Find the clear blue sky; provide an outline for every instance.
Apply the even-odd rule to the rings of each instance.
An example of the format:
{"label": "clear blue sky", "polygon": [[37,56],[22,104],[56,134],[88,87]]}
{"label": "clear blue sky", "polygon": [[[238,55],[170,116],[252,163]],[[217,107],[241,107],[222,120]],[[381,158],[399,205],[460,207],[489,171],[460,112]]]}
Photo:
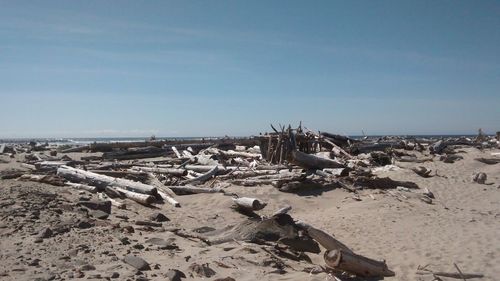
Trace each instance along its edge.
{"label": "clear blue sky", "polygon": [[148,136],[152,134],[159,136],[246,135],[269,131],[269,123],[296,124],[301,120],[309,128],[345,134],[396,134],[475,133],[480,126],[489,134],[500,129],[500,1],[214,1],[0,1],[0,137]]}

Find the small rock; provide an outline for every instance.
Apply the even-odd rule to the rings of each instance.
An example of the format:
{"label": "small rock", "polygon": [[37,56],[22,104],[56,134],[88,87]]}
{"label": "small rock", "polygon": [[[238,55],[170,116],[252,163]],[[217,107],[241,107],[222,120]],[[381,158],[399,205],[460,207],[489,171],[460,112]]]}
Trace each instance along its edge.
{"label": "small rock", "polygon": [[132,225],[131,227],[130,225],[128,226],[124,226],[122,231],[126,233],[134,233],[135,231]]}
{"label": "small rock", "polygon": [[42,239],[51,237],[53,234],[52,230],[50,228],[46,227],[47,228],[43,228],[37,235],[38,238],[42,238]]}
{"label": "small rock", "polygon": [[38,266],[40,261],[39,259],[34,259],[27,264],[30,266]]}
{"label": "small rock", "polygon": [[227,277],[225,278],[218,278],[213,281],[237,281],[233,278],[231,277]]}
{"label": "small rock", "polygon": [[478,183],[481,184],[485,184],[487,177],[487,175],[485,173],[481,172],[474,174],[472,179],[473,181]]}
{"label": "small rock", "polygon": [[121,275],[117,272],[113,272],[110,277],[111,279],[115,279],[119,277]]}
{"label": "small rock", "polygon": [[95,218],[100,219],[107,219],[109,217],[109,213],[103,212],[105,211],[97,210],[93,210],[89,212],[90,215]]}
{"label": "small rock", "polygon": [[123,245],[127,245],[131,244],[131,243],[128,238],[129,237],[124,237],[119,239]]}
{"label": "small rock", "polygon": [[77,256],[78,252],[78,250],[76,249],[71,249],[73,250],[69,250],[67,253],[67,255],[73,257]]}
{"label": "small rock", "polygon": [[136,244],[132,247],[135,249],[141,250],[145,248],[142,244]]}
{"label": "small rock", "polygon": [[87,229],[92,227],[93,226],[90,222],[86,221],[79,221],[76,226],[81,229]]}
{"label": "small rock", "polygon": [[159,212],[156,212],[151,215],[150,215],[149,219],[152,221],[159,222],[163,222],[170,221],[170,219],[166,217],[166,216]]}
{"label": "small rock", "polygon": [[181,271],[174,269],[170,269],[166,274],[167,279],[170,281],[181,281],[181,278],[186,278],[186,275]]}
{"label": "small rock", "polygon": [[79,269],[82,271],[89,271],[96,270],[96,267],[92,265],[88,264],[84,265]]}
{"label": "small rock", "polygon": [[34,243],[42,243],[43,241],[43,239],[41,238],[36,238],[34,241]]}
{"label": "small rock", "polygon": [[131,255],[128,255],[123,258],[123,262],[124,262],[130,265],[138,270],[142,271],[149,270],[151,269],[148,263],[143,259],[139,257]]}
{"label": "small rock", "polygon": [[145,241],[145,242],[152,245],[156,245],[160,247],[160,249],[168,249],[168,250],[172,249],[176,249],[179,247],[169,239],[169,241],[159,238],[151,238]]}

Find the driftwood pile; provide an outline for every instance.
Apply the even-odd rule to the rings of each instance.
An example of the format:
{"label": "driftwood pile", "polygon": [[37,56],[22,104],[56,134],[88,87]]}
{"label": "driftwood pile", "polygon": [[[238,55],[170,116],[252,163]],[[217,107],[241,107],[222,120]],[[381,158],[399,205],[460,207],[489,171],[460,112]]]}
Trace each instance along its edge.
{"label": "driftwood pile", "polygon": [[[415,183],[395,180],[385,177],[377,177],[373,172],[377,169],[391,168],[395,161],[421,163],[438,159],[445,162],[459,161],[461,156],[455,151],[462,146],[473,146],[480,149],[499,146],[499,140],[479,134],[477,138],[447,138],[385,137],[356,139],[324,132],[314,132],[300,126],[296,128],[281,126],[277,129],[272,125],[273,132],[254,137],[233,139],[229,138],[192,140],[153,140],[141,142],[107,143],[96,143],[83,146],[56,148],[47,143],[40,144],[36,142],[0,145],[0,154],[12,157],[16,154],[24,154],[25,160],[22,166],[32,172],[16,172],[0,175],[3,178],[15,178],[52,184],[100,194],[101,198],[117,208],[126,208],[125,197],[145,206],[165,202],[177,207],[181,207],[180,195],[203,193],[225,193],[225,186],[272,186],[284,192],[297,192],[328,188],[342,188],[355,193],[361,189],[391,189],[407,193],[420,188]],[[317,253],[317,242],[327,250],[324,255],[325,264],[332,269],[364,277],[385,276],[395,275],[387,267],[385,263],[367,258],[354,253],[346,246],[328,234],[303,222],[293,220],[287,213],[291,207],[280,210],[270,218],[261,217],[254,213],[266,207],[266,203],[256,198],[243,198],[233,195],[234,209],[250,216],[255,221],[239,228],[246,240],[267,236],[258,235],[257,230],[269,231],[270,227],[276,230],[273,237],[301,253],[306,248]],[[423,202],[432,203],[433,193],[426,189],[418,195]],[[412,171],[423,177],[432,177],[431,171],[419,166]],[[77,160],[65,155],[72,152],[89,152]],[[498,159],[481,159],[476,160],[493,165],[499,163]],[[426,152],[426,157],[417,157],[412,151]],[[211,242],[232,241],[223,237]],[[37,153],[39,151],[50,151],[49,155]],[[485,183],[479,175],[475,181]]]}

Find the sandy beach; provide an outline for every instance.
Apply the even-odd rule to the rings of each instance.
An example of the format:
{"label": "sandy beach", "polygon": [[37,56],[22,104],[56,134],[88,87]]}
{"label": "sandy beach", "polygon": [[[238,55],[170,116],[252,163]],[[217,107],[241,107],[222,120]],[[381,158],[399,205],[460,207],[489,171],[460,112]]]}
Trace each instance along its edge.
{"label": "sandy beach", "polygon": [[[125,199],[126,209],[113,208],[108,218],[100,220],[91,217],[74,203],[99,197],[95,194],[66,187],[13,179],[0,180],[1,249],[0,258],[2,280],[65,280],[70,279],[169,280],[169,269],[181,270],[188,280],[335,280],[333,276],[324,270],[323,249],[320,254],[307,253],[309,261],[278,257],[260,245],[236,240],[210,246],[200,240],[179,235],[173,229],[181,229],[194,233],[212,233],[216,230],[222,231],[249,219],[231,208],[231,197],[223,194],[195,194],[175,197],[183,206],[178,209],[166,204],[147,207]],[[302,220],[333,235],[357,253],[378,260],[385,260],[388,266],[396,275],[383,280],[433,280],[432,275],[416,275],[417,268],[425,266],[435,271],[456,272],[454,262],[463,272],[482,273],[485,277],[477,280],[497,280],[500,275],[500,164],[488,165],[473,159],[481,157],[491,158],[499,149],[480,150],[472,147],[459,148],[462,159],[451,164],[436,160],[418,164],[396,162],[391,170],[376,172],[379,177],[388,176],[392,179],[415,182],[421,189],[428,188],[436,197],[430,205],[408,194],[401,196],[379,189],[360,190],[356,196],[343,189],[321,188],[289,193],[281,192],[271,186],[226,186],[226,193],[258,198],[269,204],[258,214],[268,216],[283,206],[293,206],[289,214],[295,219]],[[133,222],[146,219],[159,212],[169,219],[160,227],[139,226]],[[123,262],[123,258],[130,254],[141,257],[149,264],[150,270],[139,270]],[[1,171],[19,169],[24,156],[19,154],[12,158],[2,156]],[[424,166],[438,174],[427,179],[410,170],[415,165]],[[488,177],[485,185],[472,182],[472,174],[483,171]],[[52,234],[40,240],[40,231],[50,227]],[[77,159],[86,153],[67,153],[73,159]],[[152,238],[160,238],[163,244],[157,246]]]}

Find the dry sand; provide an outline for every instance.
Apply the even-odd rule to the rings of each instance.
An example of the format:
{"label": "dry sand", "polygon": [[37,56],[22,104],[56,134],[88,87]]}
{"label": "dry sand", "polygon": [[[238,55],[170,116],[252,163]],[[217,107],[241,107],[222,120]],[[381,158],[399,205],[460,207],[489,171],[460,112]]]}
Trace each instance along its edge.
{"label": "dry sand", "polygon": [[[195,239],[183,238],[161,228],[148,229],[134,224],[135,219],[147,219],[150,214],[160,211],[171,220],[164,223],[164,228],[178,227],[190,230],[202,227],[220,229],[245,221],[246,217],[232,210],[230,197],[220,194],[208,194],[177,196],[182,208],[174,208],[166,204],[153,209],[129,201],[127,210],[113,209],[108,220],[91,220],[74,206],[79,197],[98,197],[87,193],[39,183],[4,180],[0,182],[0,280],[38,280],[82,278],[104,279],[116,272],[119,276],[116,280],[168,280],[165,275],[169,269],[179,269],[187,275],[186,280],[202,280],[189,267],[194,263],[208,265],[216,274],[204,280],[230,277],[239,280],[335,280],[325,272],[310,273],[316,265],[324,265],[322,255],[308,254],[313,263],[293,261],[282,257],[283,265],[258,245],[242,242],[233,242],[209,246]],[[430,264],[429,268],[441,271],[457,272],[452,264],[456,262],[464,272],[484,273],[485,278],[477,280],[500,280],[500,164],[488,165],[475,161],[475,157],[491,157],[491,153],[499,150],[480,151],[474,148],[466,148],[461,154],[465,158],[452,164],[437,161],[418,164],[431,169],[444,177],[422,178],[404,167],[414,167],[414,163],[396,163],[404,169],[380,173],[392,178],[416,182],[422,188],[428,187],[437,198],[431,206],[415,198],[400,199],[378,190],[365,190],[360,193],[360,201],[354,200],[352,194],[340,189],[332,190],[316,190],[299,194],[283,193],[270,186],[250,187],[229,186],[228,191],[265,200],[269,205],[259,214],[269,214],[286,205],[292,205],[291,215],[328,232],[360,254],[377,259],[384,259],[397,276],[384,280],[433,280],[432,276],[419,276],[415,274],[417,266]],[[139,273],[120,259],[130,253],[141,257],[151,265],[151,270]],[[175,243],[178,249],[170,250],[147,244],[146,240],[155,237]],[[472,173],[485,172],[491,185],[482,185],[471,182]],[[35,244],[37,233],[46,226],[58,233]],[[0,164],[0,170],[15,168],[20,165],[13,160],[9,163]],[[95,225],[82,230],[82,221]],[[133,226],[135,233],[128,233],[126,226]],[[280,267],[287,271],[279,275]]]}

